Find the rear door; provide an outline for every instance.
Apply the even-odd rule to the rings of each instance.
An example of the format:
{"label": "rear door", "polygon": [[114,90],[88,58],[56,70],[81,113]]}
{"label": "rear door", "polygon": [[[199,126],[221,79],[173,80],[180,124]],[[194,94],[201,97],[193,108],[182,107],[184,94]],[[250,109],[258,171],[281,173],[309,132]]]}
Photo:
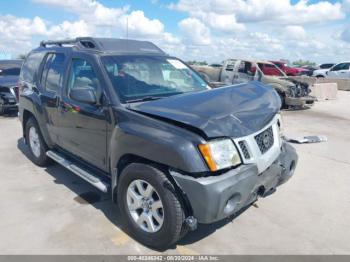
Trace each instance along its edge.
{"label": "rear door", "polygon": [[[106,142],[107,134],[107,121],[108,111],[105,102],[106,97],[102,89],[103,83],[102,77],[98,67],[94,61],[83,55],[80,57],[73,57],[70,62],[70,67],[68,75],[68,80],[66,85],[62,92],[62,99],[59,106],[60,116],[60,145],[69,152],[91,164],[103,170],[106,170],[106,158],[107,146]],[[72,89],[85,87],[94,88],[98,103],[93,105],[76,101],[69,96]]]}
{"label": "rear door", "polygon": [[60,118],[58,108],[60,99],[59,94],[62,88],[63,84],[64,71],[66,60],[66,55],[63,53],[48,53],[45,58],[45,60],[42,71],[39,81],[39,88],[41,91],[40,99],[42,104],[43,112],[46,116],[46,124],[51,138],[53,143],[58,144],[59,142],[58,140],[59,116]]}
{"label": "rear door", "polygon": [[329,72],[328,70],[327,76],[330,78],[337,78],[341,79],[341,78],[345,79],[346,78],[350,78],[350,70],[349,72],[350,67],[350,63],[340,63],[331,68]]}

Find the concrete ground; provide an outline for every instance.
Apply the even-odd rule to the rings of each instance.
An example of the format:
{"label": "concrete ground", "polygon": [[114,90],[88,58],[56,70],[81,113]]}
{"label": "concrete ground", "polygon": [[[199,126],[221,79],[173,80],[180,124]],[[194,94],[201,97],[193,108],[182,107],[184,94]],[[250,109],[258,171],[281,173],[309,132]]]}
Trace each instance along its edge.
{"label": "concrete ground", "polygon": [[[295,176],[286,184],[279,188],[275,194],[259,201],[233,220],[221,222],[213,225],[199,227],[197,231],[191,233],[165,253],[186,255],[195,254],[350,254],[350,151],[350,92],[338,92],[338,100],[319,102],[310,110],[283,112],[286,135],[292,137],[320,134],[329,137],[326,143],[295,145],[300,157]],[[58,165],[42,168],[35,166],[27,157],[27,149],[22,140],[20,123],[16,117],[0,117],[0,241],[0,254],[157,254],[157,252],[146,248],[129,237],[120,228],[120,220],[116,207],[107,195],[102,194],[86,183]]]}

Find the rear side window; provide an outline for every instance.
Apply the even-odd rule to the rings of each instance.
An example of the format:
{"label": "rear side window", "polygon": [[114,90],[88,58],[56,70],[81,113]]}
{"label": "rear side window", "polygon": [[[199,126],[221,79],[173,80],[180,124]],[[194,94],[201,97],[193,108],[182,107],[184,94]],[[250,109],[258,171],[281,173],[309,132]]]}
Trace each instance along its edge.
{"label": "rear side window", "polygon": [[322,64],[321,66],[320,64],[320,69],[326,69],[330,68],[335,64]]}
{"label": "rear side window", "polygon": [[24,63],[21,72],[21,80],[29,83],[33,83],[36,81],[38,73],[38,70],[42,61],[42,60],[44,57],[45,53],[35,52],[29,54]]}
{"label": "rear side window", "polygon": [[42,87],[48,91],[57,92],[61,86],[62,86],[63,82],[65,55],[60,53],[54,53],[52,54],[48,54],[41,78]]}

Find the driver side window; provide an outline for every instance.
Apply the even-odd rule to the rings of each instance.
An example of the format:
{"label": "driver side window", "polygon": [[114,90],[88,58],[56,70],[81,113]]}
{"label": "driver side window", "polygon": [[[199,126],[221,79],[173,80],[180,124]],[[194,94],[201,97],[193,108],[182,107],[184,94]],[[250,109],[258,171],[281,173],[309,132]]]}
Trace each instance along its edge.
{"label": "driver side window", "polygon": [[339,64],[333,67],[331,71],[347,70],[349,70],[349,66],[350,64],[348,63],[342,63],[340,64]]}
{"label": "driver side window", "polygon": [[99,101],[101,96],[101,89],[99,81],[97,76],[94,70],[92,65],[87,61],[83,59],[73,59],[72,61],[72,65],[70,70],[70,74],[67,92],[67,95],[70,99],[70,92],[75,89],[84,88],[91,88],[96,94],[97,101]]}

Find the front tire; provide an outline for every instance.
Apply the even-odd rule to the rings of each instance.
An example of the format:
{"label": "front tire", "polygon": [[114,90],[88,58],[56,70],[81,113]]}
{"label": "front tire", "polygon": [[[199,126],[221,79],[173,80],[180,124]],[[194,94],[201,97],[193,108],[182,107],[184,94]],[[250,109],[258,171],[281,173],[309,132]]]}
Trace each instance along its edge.
{"label": "front tire", "polygon": [[26,138],[29,149],[31,159],[36,165],[41,166],[45,166],[50,163],[50,159],[47,157],[46,152],[48,149],[45,142],[42,137],[40,130],[36,121],[34,118],[30,118],[27,122],[25,128],[26,134]]}
{"label": "front tire", "polygon": [[181,204],[174,192],[171,184],[163,172],[149,165],[135,163],[128,166],[123,170],[118,183],[118,192],[117,194],[119,207],[123,217],[127,232],[141,243],[145,245],[159,250],[163,250],[176,242],[182,237],[183,232],[183,224],[185,217]]}

